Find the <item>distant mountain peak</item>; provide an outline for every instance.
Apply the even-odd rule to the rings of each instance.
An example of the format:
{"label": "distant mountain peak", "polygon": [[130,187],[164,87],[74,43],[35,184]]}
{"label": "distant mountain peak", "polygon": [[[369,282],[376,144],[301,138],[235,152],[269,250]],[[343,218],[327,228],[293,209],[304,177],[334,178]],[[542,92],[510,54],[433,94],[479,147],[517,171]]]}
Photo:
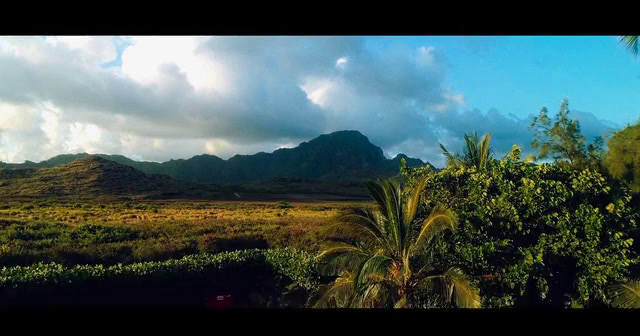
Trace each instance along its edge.
{"label": "distant mountain peak", "polygon": [[319,135],[319,136],[309,141],[310,142],[322,141],[327,139],[347,141],[362,141],[370,143],[368,137],[356,130],[344,130],[340,131],[336,131],[331,133]]}
{"label": "distant mountain peak", "polygon": [[170,160],[165,162],[147,162],[135,161],[121,155],[90,154],[84,153],[59,155],[40,163],[18,164],[0,164],[0,167],[13,168],[41,168],[54,167],[74,161],[74,167],[86,169],[123,169],[108,162],[114,161],[126,167],[132,167],[146,173],[164,174],[183,181],[225,184],[235,184],[250,183],[269,180],[275,178],[300,179],[335,181],[340,180],[355,180],[367,178],[391,176],[398,174],[401,159],[405,159],[410,167],[425,166],[422,160],[408,157],[404,154],[399,154],[391,160],[386,158],[381,148],[371,143],[368,137],[356,130],[342,130],[319,136],[292,148],[282,148],[269,153],[262,152],[250,155],[235,155],[226,160],[210,154],[197,155],[187,159]]}
{"label": "distant mountain peak", "polygon": [[81,158],[79,158],[73,161],[77,164],[90,163],[110,164],[115,162],[103,158],[95,154],[89,154],[85,157]]}
{"label": "distant mountain peak", "polygon": [[53,196],[74,197],[90,197],[102,195],[126,195],[157,196],[186,195],[191,194],[194,189],[193,185],[185,182],[174,179],[166,175],[148,174],[132,167],[105,159],[97,155],[89,155],[68,163],[49,168],[29,169],[19,169],[14,171],[23,171],[19,174],[11,173],[12,169],[8,173],[0,171],[0,196],[12,196],[45,197]]}
{"label": "distant mountain peak", "polygon": [[399,154],[398,154],[392,159],[394,160],[398,159],[397,160],[401,159],[405,158],[403,159],[408,159],[408,156],[402,153]]}

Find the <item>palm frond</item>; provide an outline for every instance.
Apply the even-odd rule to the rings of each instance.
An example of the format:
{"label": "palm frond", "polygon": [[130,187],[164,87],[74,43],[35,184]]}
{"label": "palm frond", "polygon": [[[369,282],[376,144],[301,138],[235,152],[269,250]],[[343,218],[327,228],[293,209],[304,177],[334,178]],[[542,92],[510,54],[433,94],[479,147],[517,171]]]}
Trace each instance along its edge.
{"label": "palm frond", "polygon": [[478,291],[467,278],[462,270],[456,267],[451,267],[443,275],[446,280],[452,287],[451,295],[454,296],[451,298],[458,308],[480,308],[482,304],[480,296]]}
{"label": "palm frond", "polygon": [[369,257],[372,254],[361,247],[342,242],[334,242],[330,241],[324,244],[325,248],[320,253],[317,257],[320,263],[318,269],[321,274],[328,275],[332,275],[356,267]]}
{"label": "palm frond", "polygon": [[442,150],[443,151],[443,155],[445,155],[446,159],[447,166],[456,166],[460,164],[462,160],[461,160],[459,156],[451,154],[442,144],[439,144],[439,146]]}
{"label": "palm frond", "polygon": [[408,300],[406,296],[403,296],[402,298],[395,303],[394,308],[407,308],[408,306]]}
{"label": "palm frond", "polygon": [[640,308],[640,279],[635,281],[631,281],[627,283],[622,283],[611,285],[609,288],[609,295],[611,295],[613,299],[612,304],[617,307],[624,308]]}
{"label": "palm frond", "polygon": [[426,176],[421,177],[416,186],[411,190],[410,195],[407,200],[407,210],[404,216],[404,224],[409,226],[414,219],[418,208],[421,195],[425,188],[427,183],[428,175],[424,175]]}
{"label": "palm frond", "polygon": [[465,159],[467,166],[476,166],[479,160],[478,143],[478,137],[475,131],[472,135],[465,134],[464,137],[466,147],[464,149],[464,153]]}
{"label": "palm frond", "polygon": [[389,266],[393,263],[393,259],[383,255],[379,255],[377,256],[372,256],[365,262],[363,264],[356,275],[355,282],[357,287],[364,286],[366,282],[370,281],[373,277],[378,279],[382,278],[386,278],[389,272]]}
{"label": "palm frond", "polygon": [[318,256],[318,259],[324,259],[331,255],[349,253],[356,253],[365,254],[361,248],[345,242],[328,241],[325,244],[326,247],[322,250]]}
{"label": "palm frond", "polygon": [[392,293],[390,287],[386,281],[380,281],[371,283],[362,290],[360,296],[359,294],[357,298],[360,300],[354,300],[354,303],[352,307],[367,308],[375,308],[388,307],[393,300],[392,297]]}
{"label": "palm frond", "polygon": [[357,238],[363,240],[376,241],[381,245],[387,245],[387,242],[385,241],[384,226],[379,223],[379,217],[372,211],[368,209],[352,209],[336,217],[333,224],[326,228],[323,232],[326,236],[342,235]]}
{"label": "palm frond", "polygon": [[354,285],[352,273],[344,273],[339,277],[329,286],[322,287],[316,295],[310,299],[311,303],[314,308],[328,308],[332,306],[345,307],[353,292]]}
{"label": "palm frond", "polygon": [[372,197],[376,203],[376,207],[379,215],[378,223],[383,229],[384,235],[390,251],[396,253],[402,249],[404,234],[403,218],[404,212],[402,206],[402,195],[401,188],[398,182],[392,179],[368,181],[366,184]]}
{"label": "palm frond", "polygon": [[426,292],[429,293],[436,294],[438,304],[442,306],[446,306],[450,304],[451,298],[451,285],[442,274],[433,274],[426,276],[422,277],[416,282],[415,287],[418,290],[424,293]]}
{"label": "palm frond", "polygon": [[640,36],[623,36],[621,37],[620,38],[620,43],[624,44],[628,50],[632,53],[634,57],[637,57],[639,53],[639,42],[640,42],[638,38]]}
{"label": "palm frond", "polygon": [[422,247],[429,243],[436,234],[446,229],[455,230],[457,223],[457,216],[451,209],[444,207],[435,207],[432,211],[418,231],[417,237],[410,248],[410,255],[414,254]]}
{"label": "palm frond", "polygon": [[[374,202],[374,210],[357,209],[339,216],[327,232],[338,235],[325,245],[319,255],[321,273],[342,275],[332,286],[324,288],[316,306],[365,307],[407,307],[413,304],[413,289],[416,282],[416,276],[412,271],[411,263],[415,261],[431,263],[434,257],[427,254],[421,254],[421,258],[413,259],[417,252],[434,245],[434,237],[444,229],[455,229],[458,217],[448,208],[439,206],[433,209],[427,218],[421,225],[414,225],[422,195],[427,182],[427,176],[423,176],[412,190],[408,190],[408,197],[397,181],[391,179],[370,181],[366,185]],[[447,277],[441,275],[438,281],[442,283],[442,298],[449,301],[454,300],[461,306],[474,306],[472,287],[466,285],[463,275],[457,276],[454,271],[450,271],[451,275]],[[426,264],[419,272],[435,269]]]}
{"label": "palm frond", "polygon": [[385,215],[388,211],[386,207],[387,203],[385,197],[384,182],[380,180],[374,180],[372,181],[366,181],[364,184],[368,191],[370,198],[371,196],[375,203],[376,210]]}
{"label": "palm frond", "polygon": [[488,167],[489,160],[493,151],[490,145],[492,134],[488,133],[488,134],[484,135],[481,141],[479,151],[479,164],[477,168],[478,170],[485,169]]}

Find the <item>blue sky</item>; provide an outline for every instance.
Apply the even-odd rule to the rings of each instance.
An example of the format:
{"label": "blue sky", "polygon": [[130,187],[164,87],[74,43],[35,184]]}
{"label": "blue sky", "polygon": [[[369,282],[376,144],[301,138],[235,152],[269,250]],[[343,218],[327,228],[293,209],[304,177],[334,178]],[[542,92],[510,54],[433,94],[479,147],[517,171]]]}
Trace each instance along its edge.
{"label": "blue sky", "polygon": [[544,105],[555,114],[563,98],[568,97],[572,109],[594,113],[599,118],[609,120],[621,126],[638,121],[640,117],[640,64],[619,42],[617,36],[423,36],[403,37],[371,37],[369,42],[376,48],[390,48],[401,45],[417,48],[423,45],[432,45],[442,52],[447,61],[447,74],[444,84],[465,95],[468,107],[487,111],[492,108],[524,118],[529,114],[536,114]]}
{"label": "blue sky", "polygon": [[571,117],[579,120],[587,139],[638,121],[640,114],[640,63],[612,36],[546,36],[423,36],[275,37],[143,36],[15,37],[0,37],[0,148],[0,162],[40,161],[61,153],[93,153],[122,154],[138,160],[163,161],[207,153],[223,158],[294,146],[322,134],[348,129],[361,131],[390,158],[401,152],[442,167],[444,160],[439,143],[454,151],[460,150],[465,132],[492,133],[495,153],[502,156],[514,143],[523,147],[525,154],[532,154],[530,120],[544,105],[553,117],[566,96],[569,100]]}

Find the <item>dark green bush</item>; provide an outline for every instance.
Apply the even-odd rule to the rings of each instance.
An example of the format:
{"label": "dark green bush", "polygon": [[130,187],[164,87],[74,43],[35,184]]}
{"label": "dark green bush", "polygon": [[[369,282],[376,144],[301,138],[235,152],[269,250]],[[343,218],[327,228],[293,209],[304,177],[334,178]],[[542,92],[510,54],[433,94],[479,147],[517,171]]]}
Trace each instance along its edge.
{"label": "dark green bush", "polygon": [[29,241],[52,239],[60,238],[65,235],[65,231],[66,225],[56,223],[34,222],[13,222],[2,232],[0,241],[5,241],[7,242],[16,240]]}
{"label": "dark green bush", "polygon": [[88,244],[103,243],[107,243],[129,241],[138,239],[140,236],[140,232],[132,228],[119,226],[106,226],[94,224],[82,224],[72,231],[72,239],[82,241]]}
{"label": "dark green bush", "polygon": [[280,201],[276,203],[275,207],[278,209],[284,209],[293,208],[293,206],[287,202],[283,201]]}
{"label": "dark green bush", "polygon": [[[52,304],[61,304],[53,298],[69,298],[82,305],[92,301],[97,305],[95,297],[104,291],[109,291],[115,305],[123,305],[126,300],[145,292],[153,296],[160,296],[170,288],[188,290],[192,296],[199,297],[207,293],[234,293],[241,299],[247,293],[262,294],[271,297],[262,300],[263,304],[267,301],[276,304],[286,287],[298,286],[308,291],[314,291],[318,283],[314,256],[305,252],[289,249],[279,250],[244,250],[212,255],[208,254],[192,255],[160,262],[147,262],[124,265],[120,264],[109,267],[101,265],[79,265],[68,267],[54,263],[40,263],[29,266],[3,267],[0,272],[0,301],[10,306],[16,305],[44,304],[49,300],[53,300]],[[103,302],[108,301],[109,297],[100,297]]]}
{"label": "dark green bush", "polygon": [[[539,166],[525,164],[518,159],[492,162],[490,173],[480,173],[463,168],[450,167],[438,173],[429,172],[422,208],[423,213],[440,202],[449,205],[459,216],[459,228],[446,239],[441,240],[438,249],[439,257],[444,263],[460,265],[477,280],[486,305],[491,307],[526,306],[567,307],[575,304],[593,306],[610,302],[605,289],[608,284],[626,279],[630,272],[630,266],[637,262],[637,241],[634,249],[632,235],[637,229],[634,210],[628,205],[631,198],[629,190],[623,187],[617,189],[598,173],[590,170],[578,171],[561,166],[544,164]],[[411,170],[405,170],[403,174],[413,182],[417,176]]]}
{"label": "dark green bush", "polygon": [[168,259],[181,257],[189,254],[193,254],[198,252],[197,244],[195,240],[185,239],[150,239],[135,245],[133,251],[133,256],[136,261],[159,261]]}

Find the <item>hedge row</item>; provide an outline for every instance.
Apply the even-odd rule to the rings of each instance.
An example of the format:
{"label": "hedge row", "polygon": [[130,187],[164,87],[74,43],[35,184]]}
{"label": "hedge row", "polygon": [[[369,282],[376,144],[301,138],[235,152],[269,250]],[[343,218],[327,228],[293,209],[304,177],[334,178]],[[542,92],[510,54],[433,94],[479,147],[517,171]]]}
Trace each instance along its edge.
{"label": "hedge row", "polygon": [[0,271],[0,291],[18,291],[45,288],[73,287],[95,283],[106,284],[132,284],[151,281],[160,282],[198,278],[215,278],[224,279],[225,273],[235,270],[250,270],[266,267],[285,277],[289,278],[295,283],[309,290],[318,285],[319,279],[315,272],[315,261],[313,255],[306,252],[290,248],[282,249],[260,250],[259,249],[228,252],[213,255],[209,254],[199,254],[186,256],[181,259],[174,259],[157,262],[145,262],[125,265],[119,264],[108,267],[101,265],[78,265],[70,267],[55,263],[40,263],[28,266],[3,267]]}

